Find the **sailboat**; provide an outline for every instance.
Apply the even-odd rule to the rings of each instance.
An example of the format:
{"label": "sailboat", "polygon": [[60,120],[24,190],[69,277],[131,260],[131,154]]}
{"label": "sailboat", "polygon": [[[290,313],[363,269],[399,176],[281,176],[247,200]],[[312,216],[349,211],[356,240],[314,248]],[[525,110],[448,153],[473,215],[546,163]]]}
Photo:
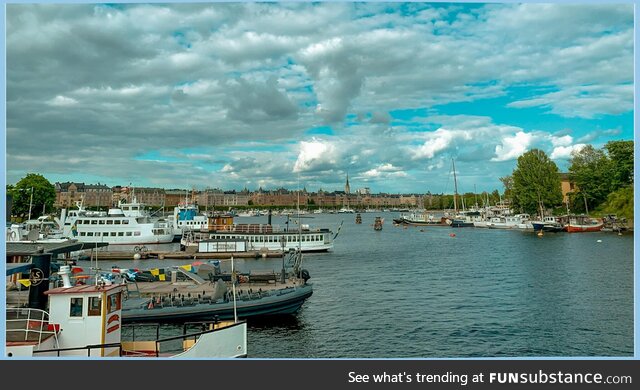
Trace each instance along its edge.
{"label": "sailboat", "polygon": [[455,167],[455,162],[452,158],[452,166],[454,178],[454,214],[450,219],[451,223],[451,227],[474,227],[474,221],[479,220],[481,215],[479,211],[466,211],[464,205],[464,199],[465,198],[461,197],[462,211],[459,211],[457,207],[457,200],[458,194],[457,179]]}

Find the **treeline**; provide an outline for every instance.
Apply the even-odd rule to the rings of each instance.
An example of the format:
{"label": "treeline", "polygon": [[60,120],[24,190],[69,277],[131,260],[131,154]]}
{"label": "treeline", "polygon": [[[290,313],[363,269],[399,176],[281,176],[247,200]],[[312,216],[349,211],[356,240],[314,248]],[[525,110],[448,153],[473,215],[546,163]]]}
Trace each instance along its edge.
{"label": "treeline", "polygon": [[541,209],[557,214],[568,213],[586,213],[594,215],[615,214],[629,219],[633,218],[633,152],[634,146],[633,141],[610,141],[602,149],[596,149],[590,144],[572,153],[569,167],[568,180],[571,185],[566,199],[563,199],[560,174],[557,166],[542,150],[534,149],[520,156],[512,175],[500,178],[505,187],[505,197],[511,200],[512,205],[515,210],[537,215]]}

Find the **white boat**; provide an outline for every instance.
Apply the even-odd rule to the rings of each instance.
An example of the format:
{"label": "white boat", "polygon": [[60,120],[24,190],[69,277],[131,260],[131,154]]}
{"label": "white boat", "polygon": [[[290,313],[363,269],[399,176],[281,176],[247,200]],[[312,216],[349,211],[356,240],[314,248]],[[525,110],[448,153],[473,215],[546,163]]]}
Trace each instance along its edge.
{"label": "white boat", "polygon": [[[164,339],[140,340],[123,340],[123,327],[122,304],[126,288],[125,284],[113,284],[104,281],[95,285],[71,285],[69,278],[70,266],[63,266],[60,273],[65,285],[48,291],[49,311],[32,308],[6,308],[6,356],[10,358],[43,358],[66,357],[86,358],[97,357],[161,357],[184,358],[234,358],[247,356],[247,323],[235,320],[210,324],[209,330]],[[177,350],[163,350],[170,342],[174,343],[182,339],[181,347]]]}
{"label": "white boat", "polygon": [[6,237],[6,242],[54,242],[63,240],[63,233],[56,222],[48,216],[42,216],[34,220],[29,220],[23,223],[13,223],[7,226]]}
{"label": "white boat", "polygon": [[174,238],[173,228],[169,222],[163,219],[152,220],[151,216],[146,211],[143,204],[138,203],[134,196],[131,203],[120,202],[118,208],[112,208],[107,212],[93,212],[84,209],[80,202],[77,210],[62,210],[60,219],[56,222],[62,227],[64,237],[72,238],[82,242],[105,242],[111,244],[148,244],[171,243]]}
{"label": "white boat", "polygon": [[198,214],[198,206],[190,201],[186,200],[178,204],[178,206],[174,207],[173,218],[173,224],[174,238],[180,238],[185,230],[200,230],[208,228],[208,217],[204,214]]}
{"label": "white boat", "polygon": [[319,214],[323,213],[323,210],[320,208],[317,209],[312,212],[315,214]]}
{"label": "white boat", "polygon": [[354,213],[356,212],[352,209],[348,207],[343,207],[337,211],[339,212],[337,213]]}
{"label": "white boat", "polygon": [[533,226],[527,227],[531,223],[527,224],[531,217],[527,214],[519,214],[512,216],[507,216],[495,217],[491,218],[487,224],[487,227],[493,229],[508,229],[517,228],[521,225],[523,229],[533,229]]}
{"label": "white boat", "polygon": [[205,240],[245,240],[247,250],[270,250],[275,251],[296,249],[300,248],[304,252],[314,252],[327,251],[333,248],[333,242],[338,233],[334,234],[331,230],[324,228],[314,228],[305,223],[298,227],[293,227],[268,224],[233,224],[233,217],[229,215],[214,215],[210,217],[208,231],[188,231],[181,237],[181,247],[185,248],[192,247],[197,247],[199,242]]}

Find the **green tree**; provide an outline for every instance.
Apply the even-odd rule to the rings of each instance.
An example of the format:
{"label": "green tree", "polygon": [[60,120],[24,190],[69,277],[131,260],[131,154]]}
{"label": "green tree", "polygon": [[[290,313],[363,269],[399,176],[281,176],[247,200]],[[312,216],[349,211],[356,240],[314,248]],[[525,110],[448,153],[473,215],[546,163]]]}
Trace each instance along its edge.
{"label": "green tree", "polygon": [[562,204],[562,196],[559,172],[555,163],[542,151],[538,149],[534,149],[525,153],[518,158],[517,166],[512,175],[513,181],[512,196],[513,206],[518,209],[530,214],[535,214],[542,207],[554,207]]}
{"label": "green tree", "polygon": [[504,194],[504,198],[508,199],[512,199],[513,195],[513,176],[504,176],[506,177],[501,177],[498,179],[502,182],[505,189]]}
{"label": "green tree", "polygon": [[612,165],[612,191],[628,185],[633,184],[634,167],[634,141],[609,141],[604,147],[607,152]]}
{"label": "green tree", "polygon": [[[604,150],[596,149],[592,145],[588,145],[578,151],[573,151],[569,169],[572,181],[576,184],[576,189],[571,197],[572,201],[571,206],[574,211],[585,211],[592,210],[603,203],[613,188],[614,179],[613,169],[613,165]],[[588,209],[585,209],[585,202]]]}
{"label": "green tree", "polygon": [[[44,213],[48,210],[52,211],[56,196],[55,187],[43,176],[39,174],[29,173],[23,178],[12,188],[10,193],[13,198],[12,210],[12,214],[23,218],[28,216],[31,209],[31,219]],[[7,193],[9,193],[9,188],[7,188]]]}

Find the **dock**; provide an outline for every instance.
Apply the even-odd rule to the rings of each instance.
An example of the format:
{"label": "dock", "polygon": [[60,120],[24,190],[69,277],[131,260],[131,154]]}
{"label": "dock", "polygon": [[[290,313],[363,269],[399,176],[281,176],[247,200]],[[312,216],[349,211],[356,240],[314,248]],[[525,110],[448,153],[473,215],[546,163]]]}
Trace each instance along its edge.
{"label": "dock", "polygon": [[214,252],[200,253],[198,252],[192,253],[181,251],[153,251],[137,252],[115,251],[94,251],[89,254],[89,260],[123,260],[146,259],[185,259],[189,260],[206,259],[218,259],[243,258],[252,258],[256,259],[263,258],[279,258],[283,256],[283,251],[278,251],[264,250],[240,252]]}

